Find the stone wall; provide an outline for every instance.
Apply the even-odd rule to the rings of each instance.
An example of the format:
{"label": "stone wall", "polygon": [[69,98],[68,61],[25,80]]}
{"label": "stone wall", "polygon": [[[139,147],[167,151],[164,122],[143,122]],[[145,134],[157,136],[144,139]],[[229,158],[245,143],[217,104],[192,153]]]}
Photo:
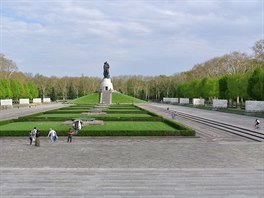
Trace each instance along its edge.
{"label": "stone wall", "polygon": [[33,103],[34,103],[37,104],[35,103],[41,104],[42,103],[41,98],[33,98]]}
{"label": "stone wall", "polygon": [[213,99],[213,108],[227,108],[227,100],[222,99],[222,100],[217,99]]}
{"label": "stone wall", "polygon": [[245,106],[246,112],[264,112],[264,101],[246,101]]}
{"label": "stone wall", "polygon": [[193,105],[196,106],[203,106],[205,101],[204,99],[200,98],[193,98]]}
{"label": "stone wall", "polygon": [[178,103],[178,98],[163,98],[163,102],[168,103]]}
{"label": "stone wall", "polygon": [[1,101],[0,99],[0,103],[1,109],[12,108],[13,106],[13,100],[11,99],[2,99]]}
{"label": "stone wall", "polygon": [[163,99],[163,103],[164,101],[166,103],[167,101],[167,103],[171,101],[169,100],[172,98],[168,98],[164,97]]}
{"label": "stone wall", "polygon": [[43,98],[43,103],[50,103],[51,101],[51,99],[49,98]]}
{"label": "stone wall", "polygon": [[171,98],[171,103],[178,103],[178,98]]}
{"label": "stone wall", "polygon": [[29,99],[19,99],[19,104],[22,105],[29,105],[30,101],[29,103]]}
{"label": "stone wall", "polygon": [[189,104],[189,98],[180,98],[180,104]]}

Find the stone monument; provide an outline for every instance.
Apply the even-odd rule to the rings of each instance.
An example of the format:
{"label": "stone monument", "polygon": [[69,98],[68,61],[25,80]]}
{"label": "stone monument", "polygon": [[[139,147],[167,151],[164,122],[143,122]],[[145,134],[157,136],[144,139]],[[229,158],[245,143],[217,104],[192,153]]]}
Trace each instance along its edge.
{"label": "stone monument", "polygon": [[103,68],[103,75],[104,77],[100,85],[100,93],[101,91],[100,99],[100,103],[103,104],[111,104],[112,102],[112,91],[114,91],[112,83],[110,78],[109,69],[110,67],[108,63],[106,62],[105,61]]}
{"label": "stone monument", "polygon": [[100,89],[101,93],[103,91],[113,91],[113,86],[110,78],[109,69],[110,67],[108,63],[106,62],[105,61],[103,68],[104,73],[103,71],[103,73],[104,77],[100,85]]}

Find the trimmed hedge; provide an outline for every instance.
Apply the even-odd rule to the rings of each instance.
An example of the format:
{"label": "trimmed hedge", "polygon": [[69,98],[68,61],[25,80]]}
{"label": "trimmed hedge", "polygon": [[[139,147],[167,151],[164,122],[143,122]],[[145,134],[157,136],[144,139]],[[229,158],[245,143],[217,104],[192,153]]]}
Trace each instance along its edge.
{"label": "trimmed hedge", "polygon": [[64,114],[75,113],[79,113],[88,112],[88,109],[85,109],[81,110],[55,110],[44,112],[42,113],[45,114]]}
{"label": "trimmed hedge", "polygon": [[14,122],[14,120],[7,120],[3,121],[0,121],[0,126],[1,126]]}
{"label": "trimmed hedge", "polygon": [[[122,130],[118,131],[114,130],[102,131],[83,131],[81,130],[76,136],[193,136],[195,135],[193,130],[185,130],[165,131],[144,131],[136,130],[132,131]],[[0,131],[0,136],[28,136],[29,132],[30,131]],[[67,131],[56,131],[58,136],[67,136]],[[41,136],[47,137],[48,133],[47,131],[44,132],[40,130]]]}
{"label": "trimmed hedge", "polygon": [[101,112],[105,112],[109,114],[145,114],[149,112],[146,111],[139,111],[141,110],[133,111],[114,111],[108,110],[104,110]]}
{"label": "trimmed hedge", "polygon": [[[95,118],[96,120],[111,121],[147,121],[163,121],[163,119],[159,117],[102,117],[90,116],[89,118]],[[28,117],[26,118],[22,117],[17,120],[18,121],[22,122],[27,121],[65,121],[73,118],[75,117],[55,117],[49,118],[41,117]],[[79,118],[83,118],[81,117],[83,116],[79,116]],[[89,117],[82,117],[84,118],[88,118]]]}

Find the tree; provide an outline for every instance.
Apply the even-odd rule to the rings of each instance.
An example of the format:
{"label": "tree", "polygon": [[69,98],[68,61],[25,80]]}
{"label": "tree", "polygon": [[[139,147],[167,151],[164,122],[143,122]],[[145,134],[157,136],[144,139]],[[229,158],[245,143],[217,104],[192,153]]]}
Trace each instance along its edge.
{"label": "tree", "polygon": [[68,97],[69,99],[73,99],[76,98],[76,92],[74,90],[72,82],[69,86],[68,93]]}
{"label": "tree", "polygon": [[247,91],[249,95],[252,99],[259,100],[264,100],[264,70],[260,68],[256,68],[250,77],[249,76]]}
{"label": "tree", "polygon": [[28,98],[29,96],[30,99],[38,97],[39,93],[38,94],[38,90],[35,84],[31,81],[29,83],[28,81],[29,94]]}
{"label": "tree", "polygon": [[50,95],[51,101],[56,101],[57,99],[57,92],[56,94],[55,89],[56,88],[52,87],[52,90]]}
{"label": "tree", "polygon": [[259,61],[264,61],[264,39],[260,39],[262,40],[258,40],[252,48],[254,52],[254,56],[256,60],[257,59]]}
{"label": "tree", "polygon": [[217,97],[219,94],[219,90],[218,81],[215,79],[203,78],[200,84],[200,90],[199,88],[201,95],[201,97],[206,99],[209,98]]}
{"label": "tree", "polygon": [[49,84],[49,78],[42,75],[36,74],[34,78],[35,83],[37,86],[40,93],[39,93],[42,98],[45,98],[46,96],[47,89]]}
{"label": "tree", "polygon": [[68,77],[64,77],[60,79],[58,83],[60,91],[60,93],[62,97],[63,100],[67,100],[68,94],[67,96],[68,92],[68,88],[67,90],[68,84]]}
{"label": "tree", "polygon": [[16,64],[12,60],[5,58],[5,55],[0,53],[0,78],[9,79],[13,73],[13,72],[17,71],[18,68],[17,68]]}
{"label": "tree", "polygon": [[8,81],[10,82],[10,88],[13,94],[12,93],[12,98],[15,99],[19,99],[23,94],[24,89],[22,84],[17,81],[17,80],[12,79]]}
{"label": "tree", "polygon": [[219,95],[220,99],[226,99],[228,98],[227,94],[228,90],[227,80],[227,76],[224,76],[220,78],[218,82],[219,84]]}
{"label": "tree", "polygon": [[3,91],[1,94],[2,95],[1,98],[4,99],[8,98],[11,99],[13,95],[12,92],[10,85],[10,83],[8,79],[1,79],[0,82],[1,82],[1,86]]}

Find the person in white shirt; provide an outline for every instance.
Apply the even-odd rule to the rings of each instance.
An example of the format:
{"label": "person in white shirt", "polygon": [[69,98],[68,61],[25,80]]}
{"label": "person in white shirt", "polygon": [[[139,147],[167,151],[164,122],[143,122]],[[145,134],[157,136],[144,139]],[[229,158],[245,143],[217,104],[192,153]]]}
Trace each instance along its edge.
{"label": "person in white shirt", "polygon": [[255,122],[255,129],[259,129],[260,124],[260,120],[258,119],[256,119]]}
{"label": "person in white shirt", "polygon": [[51,128],[48,134],[48,137],[50,137],[51,143],[54,143],[58,137],[57,136],[56,131],[52,129]]}
{"label": "person in white shirt", "polygon": [[37,130],[35,126],[33,130],[31,130],[31,132],[32,142],[30,143],[35,144],[36,136],[36,134]]}
{"label": "person in white shirt", "polygon": [[79,120],[78,120],[74,122],[73,125],[73,126],[75,130],[75,134],[78,134],[78,131],[82,129],[82,122]]}

